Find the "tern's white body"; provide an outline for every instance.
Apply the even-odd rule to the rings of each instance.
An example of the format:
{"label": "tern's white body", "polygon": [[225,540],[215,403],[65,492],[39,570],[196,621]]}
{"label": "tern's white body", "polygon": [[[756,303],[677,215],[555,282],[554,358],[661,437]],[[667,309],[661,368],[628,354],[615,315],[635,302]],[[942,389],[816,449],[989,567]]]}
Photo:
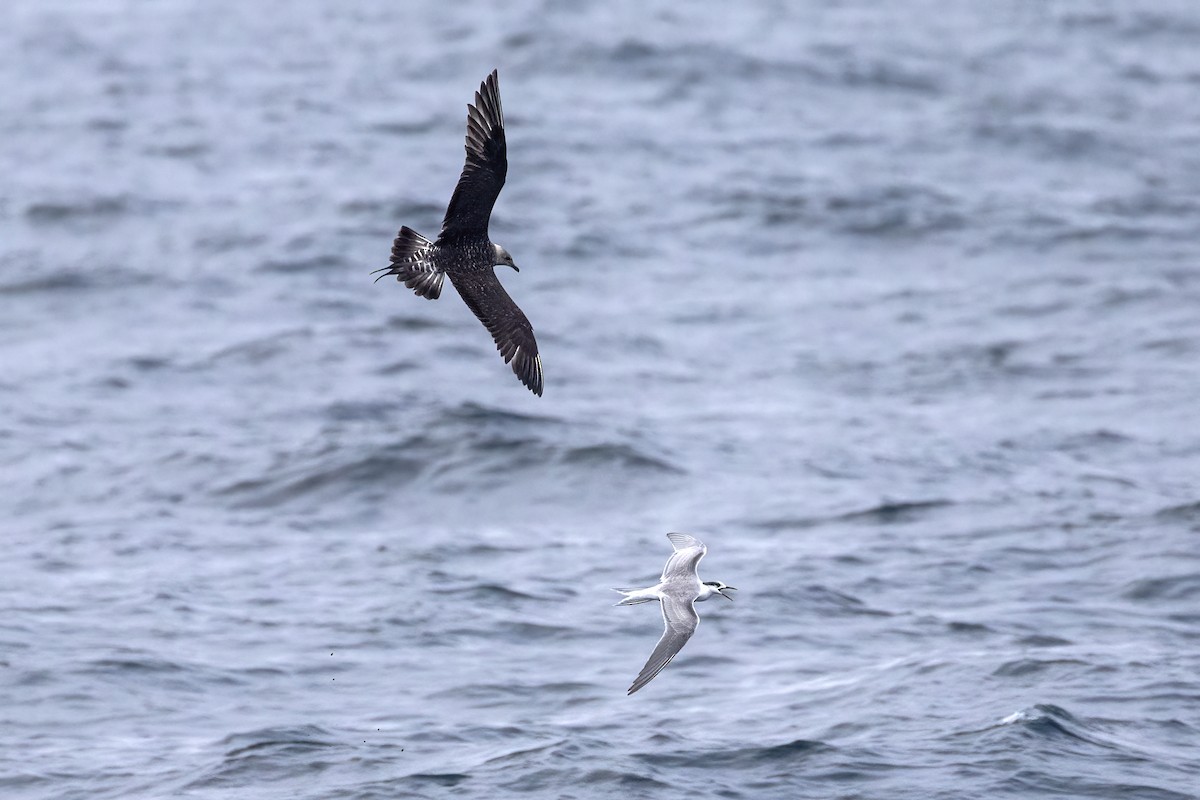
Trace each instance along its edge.
{"label": "tern's white body", "polygon": [[[615,605],[619,606],[638,604],[657,600],[661,601],[665,595],[664,584],[660,583],[646,589],[626,590],[616,590],[625,595],[624,599]],[[700,582],[698,577],[695,581],[696,596],[692,602],[702,602],[719,593],[716,589]],[[671,586],[672,593],[684,587]]]}
{"label": "tern's white body", "polygon": [[625,597],[616,605],[633,605],[657,600],[661,603],[665,630],[650,658],[629,689],[628,694],[636,692],[656,676],[674,657],[692,636],[700,620],[693,603],[706,600],[715,594],[731,599],[723,590],[732,588],[718,581],[703,582],[698,578],[697,565],[708,549],[703,543],[687,534],[668,533],[674,552],[668,560],[658,584],[649,588],[632,590],[619,590]]}

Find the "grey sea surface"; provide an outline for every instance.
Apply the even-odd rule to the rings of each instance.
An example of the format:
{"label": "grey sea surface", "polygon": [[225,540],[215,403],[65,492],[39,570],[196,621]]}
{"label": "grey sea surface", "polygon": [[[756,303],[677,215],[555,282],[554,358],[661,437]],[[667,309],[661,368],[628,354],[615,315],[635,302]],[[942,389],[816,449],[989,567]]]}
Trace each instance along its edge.
{"label": "grey sea surface", "polygon": [[[1060,797],[1178,800],[1200,796],[1200,12],[1195,2],[589,3],[562,0],[445,3],[14,0],[0,18],[0,797],[25,798],[931,798]],[[523,268],[499,276],[535,326],[546,371],[544,399],[523,389],[456,294],[428,303],[392,281],[371,284],[401,223],[433,236],[462,164],[466,104],[491,68],[499,68],[511,165],[491,231]],[[662,630],[655,607],[614,608],[611,587],[650,585],[667,559],[667,530],[692,532],[710,546],[700,575],[739,587],[736,603],[704,603],[700,630],[676,660],[637,696],[624,695]]]}

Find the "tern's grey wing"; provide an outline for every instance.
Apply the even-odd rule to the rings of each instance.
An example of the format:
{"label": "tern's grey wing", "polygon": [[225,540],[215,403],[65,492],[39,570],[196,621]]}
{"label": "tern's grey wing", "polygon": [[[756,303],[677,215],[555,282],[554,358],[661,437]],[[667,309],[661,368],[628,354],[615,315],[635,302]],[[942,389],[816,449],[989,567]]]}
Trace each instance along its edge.
{"label": "tern's grey wing", "polygon": [[438,243],[443,244],[465,238],[486,240],[489,220],[496,200],[504,184],[507,171],[506,142],[502,110],[498,88],[498,77],[495,69],[482,83],[480,89],[475,95],[475,103],[468,106],[465,164],[447,209]]}
{"label": "tern's grey wing", "polygon": [[527,318],[503,288],[492,269],[460,275],[451,274],[451,281],[465,302],[490,332],[505,362],[510,363],[514,372],[524,385],[540,397],[543,392],[543,376],[540,358],[532,327]]}
{"label": "tern's grey wing", "polygon": [[673,532],[666,534],[675,550],[665,565],[660,580],[666,582],[672,578],[695,574],[699,560],[705,555],[707,549],[703,542],[687,534]]}
{"label": "tern's grey wing", "polygon": [[688,534],[676,532],[672,532],[665,535],[671,541],[673,548],[677,551],[693,547],[706,547],[701,541]]}
{"label": "tern's grey wing", "polygon": [[665,630],[649,659],[627,692],[630,695],[646,685],[671,661],[693,635],[699,623],[699,618],[691,599],[685,600],[677,596],[665,595],[661,599]]}

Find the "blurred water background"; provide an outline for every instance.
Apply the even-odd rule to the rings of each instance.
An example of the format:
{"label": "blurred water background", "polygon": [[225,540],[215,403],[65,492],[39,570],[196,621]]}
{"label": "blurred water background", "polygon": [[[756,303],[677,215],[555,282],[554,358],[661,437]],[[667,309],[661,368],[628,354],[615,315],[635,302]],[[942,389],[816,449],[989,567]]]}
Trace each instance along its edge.
{"label": "blurred water background", "polygon": [[[1193,2],[589,3],[573,0],[447,3],[16,0],[0,11],[0,792],[6,798],[770,797],[775,798],[1196,797],[1200,781],[1200,7]],[[529,394],[499,360],[486,333],[453,292],[434,304],[372,277],[401,223],[434,235],[462,163],[466,103],[490,69],[499,67],[511,166],[491,231],[523,267],[500,277],[535,325],[546,371],[545,398]],[[736,603],[705,604],[699,633],[664,674],[631,699],[624,692],[662,630],[654,607],[613,608],[610,586],[649,585],[667,556],[667,530],[688,530],[710,545],[701,574],[740,587]]]}

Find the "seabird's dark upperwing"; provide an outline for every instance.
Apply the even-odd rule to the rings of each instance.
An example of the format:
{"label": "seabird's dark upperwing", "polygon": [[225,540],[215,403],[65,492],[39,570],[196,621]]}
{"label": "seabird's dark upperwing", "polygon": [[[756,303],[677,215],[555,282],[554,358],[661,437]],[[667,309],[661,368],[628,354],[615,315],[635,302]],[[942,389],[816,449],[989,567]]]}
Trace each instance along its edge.
{"label": "seabird's dark upperwing", "polygon": [[665,628],[664,632],[647,662],[629,689],[627,694],[631,695],[647,684],[670,663],[695,632],[699,622],[699,618],[692,602],[667,593],[662,599],[662,610]]}
{"label": "seabird's dark upperwing", "polygon": [[526,387],[540,397],[543,392],[543,373],[537,345],[531,324],[500,283],[492,269],[459,275],[450,273],[451,281],[465,302],[490,332],[505,362],[511,363],[513,371]]}
{"label": "seabird's dark upperwing", "polygon": [[486,237],[491,212],[505,181],[507,170],[506,142],[498,83],[497,71],[493,70],[475,94],[475,103],[468,106],[466,145],[466,162],[449,204],[438,240],[439,244],[463,238]]}

